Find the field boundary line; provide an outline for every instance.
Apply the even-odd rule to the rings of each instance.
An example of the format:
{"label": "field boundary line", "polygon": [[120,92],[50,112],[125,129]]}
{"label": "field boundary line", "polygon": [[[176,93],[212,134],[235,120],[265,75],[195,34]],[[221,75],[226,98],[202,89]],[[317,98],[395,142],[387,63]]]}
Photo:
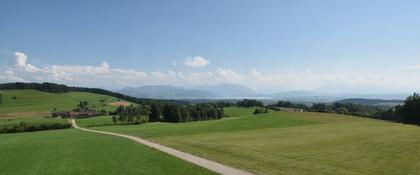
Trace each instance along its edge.
{"label": "field boundary line", "polygon": [[225,165],[206,159],[187,153],[162,145],[137,137],[129,135],[121,134],[110,132],[94,130],[79,127],[74,119],[71,119],[71,123],[74,128],[85,131],[116,136],[127,138],[134,141],[147,146],[158,150],[179,158],[199,166],[220,174],[225,175],[252,175],[252,173],[247,172],[243,170],[238,169]]}

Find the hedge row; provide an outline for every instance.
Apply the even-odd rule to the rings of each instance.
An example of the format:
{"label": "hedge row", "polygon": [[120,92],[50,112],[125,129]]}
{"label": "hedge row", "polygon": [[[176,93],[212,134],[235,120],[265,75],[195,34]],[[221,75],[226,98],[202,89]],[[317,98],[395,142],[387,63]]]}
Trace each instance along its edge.
{"label": "hedge row", "polygon": [[4,127],[0,129],[0,133],[12,133],[25,132],[29,132],[45,130],[49,130],[64,129],[69,128],[72,126],[70,124],[66,123],[50,123],[32,124],[24,122],[20,122],[20,123],[13,125],[8,125],[2,126]]}

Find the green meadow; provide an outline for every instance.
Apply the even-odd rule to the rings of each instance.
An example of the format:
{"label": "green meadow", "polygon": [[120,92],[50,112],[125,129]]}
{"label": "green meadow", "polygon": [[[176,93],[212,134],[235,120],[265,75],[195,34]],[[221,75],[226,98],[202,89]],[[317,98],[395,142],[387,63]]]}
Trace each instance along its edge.
{"label": "green meadow", "polygon": [[191,174],[213,174],[213,173],[174,157],[126,139],[107,135],[91,133],[73,129],[68,129],[64,130],[46,131],[12,134],[0,134],[0,175],[21,174],[41,175],[58,174],[68,175],[87,174],[99,174],[108,175],[121,174],[129,175],[146,174],[176,174],[180,175]]}
{"label": "green meadow", "polygon": [[[158,122],[139,125],[122,125],[102,127],[97,127],[92,129],[97,129],[130,134],[142,137],[151,138],[163,136],[189,135],[213,133],[224,133],[247,130],[254,130],[270,128],[288,127],[306,125],[310,125],[318,123],[317,121],[312,121],[302,118],[291,117],[287,116],[280,118],[275,115],[258,115],[256,117],[245,112],[248,111],[254,111],[249,109],[243,108],[246,115],[243,117],[238,117],[232,114],[231,117],[218,120],[201,121],[182,123],[168,123]],[[111,123],[112,121],[111,116],[104,116],[106,117],[83,119],[78,119],[77,122],[82,126],[88,126],[94,124],[94,123],[99,124],[106,122]],[[232,109],[236,111],[238,109]]]}
{"label": "green meadow", "polygon": [[418,174],[420,167],[419,159],[420,155],[420,134],[420,128],[416,126],[350,116],[323,113],[295,112],[271,112],[267,114],[252,115],[253,109],[231,107],[224,110],[231,117],[213,121],[203,121],[187,123],[150,123],[141,125],[97,127],[93,129],[129,134],[141,137],[197,155],[258,174],[404,174]]}
{"label": "green meadow", "polygon": [[[200,121],[184,123],[172,123],[156,122],[137,125],[113,125],[111,116],[102,116],[76,120],[81,127],[96,125],[111,125],[111,126],[89,127],[93,129],[122,133],[137,136],[212,160],[258,174],[300,174],[304,175],[321,174],[403,174],[420,174],[420,128],[416,126],[351,116],[323,113],[299,112],[271,112],[264,114],[253,115],[255,108],[228,107],[224,109],[226,117],[219,120]],[[213,173],[181,160],[129,140],[117,137],[86,132],[74,129],[57,130],[10,134],[0,134],[0,174],[211,174]],[[63,119],[43,118],[42,116],[49,113],[51,109],[64,110],[72,109],[81,101],[88,101],[91,107],[115,110],[116,106],[110,104],[119,100],[112,97],[87,93],[71,93],[53,94],[30,90],[3,91],[3,103],[0,107],[0,126],[13,125],[23,122],[30,123],[68,122]]]}
{"label": "green meadow", "polygon": [[28,124],[44,124],[61,123],[66,123],[70,122],[66,119],[50,118],[41,118],[31,117],[29,118],[22,118],[10,119],[6,119],[0,120],[0,128],[4,126],[10,126],[19,124],[20,122],[24,122]]}
{"label": "green meadow", "polygon": [[[108,110],[114,110],[118,107],[112,104],[112,102],[117,102],[119,99],[112,97],[98,94],[82,92],[58,93],[58,94],[43,92],[35,90],[2,90],[1,93],[3,97],[2,99],[2,103],[0,106],[0,119],[9,118],[43,117],[49,115],[51,111],[55,109],[59,111],[62,110],[70,110],[76,108],[77,104],[81,101],[87,101],[89,104],[89,108],[99,110],[103,109]],[[14,96],[17,99],[13,99]]]}

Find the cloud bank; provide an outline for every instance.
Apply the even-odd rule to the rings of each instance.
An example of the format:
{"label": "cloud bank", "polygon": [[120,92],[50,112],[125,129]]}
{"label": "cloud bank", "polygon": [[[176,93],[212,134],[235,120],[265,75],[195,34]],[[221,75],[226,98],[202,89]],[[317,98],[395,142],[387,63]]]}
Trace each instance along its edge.
{"label": "cloud bank", "polygon": [[[165,71],[159,70],[149,72],[145,72],[141,70],[115,68],[105,61],[96,66],[64,65],[46,65],[42,67],[38,67],[30,64],[30,60],[24,53],[15,52],[15,65],[8,67],[0,68],[0,83],[9,82],[50,82],[61,83],[76,86],[95,87],[99,87],[111,89],[116,89],[128,86],[155,85],[161,85],[192,86],[211,85],[223,83],[238,84],[247,86],[257,90],[283,91],[290,90],[314,90],[330,84],[365,85],[371,85],[388,87],[391,85],[397,85],[409,87],[418,87],[420,83],[412,80],[420,78],[418,74],[412,74],[404,75],[392,73],[385,74],[353,73],[331,73],[313,72],[309,70],[304,72],[273,72],[263,73],[254,68],[250,68],[247,72],[238,73],[231,69],[222,67],[216,68],[212,71],[207,71],[169,70]],[[202,57],[194,57],[184,60],[185,65],[193,67],[204,67],[211,63]]]}

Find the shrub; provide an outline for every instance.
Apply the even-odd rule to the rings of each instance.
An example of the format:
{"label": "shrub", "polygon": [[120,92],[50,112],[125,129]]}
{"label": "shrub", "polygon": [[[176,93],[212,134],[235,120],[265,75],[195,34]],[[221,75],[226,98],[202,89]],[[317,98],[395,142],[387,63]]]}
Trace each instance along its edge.
{"label": "shrub", "polygon": [[43,130],[60,129],[64,129],[69,128],[72,126],[70,124],[66,123],[49,123],[33,124],[29,124],[25,122],[20,122],[20,123],[10,126],[12,125],[6,125],[4,126],[0,129],[0,133],[9,133],[28,132],[39,131]]}

